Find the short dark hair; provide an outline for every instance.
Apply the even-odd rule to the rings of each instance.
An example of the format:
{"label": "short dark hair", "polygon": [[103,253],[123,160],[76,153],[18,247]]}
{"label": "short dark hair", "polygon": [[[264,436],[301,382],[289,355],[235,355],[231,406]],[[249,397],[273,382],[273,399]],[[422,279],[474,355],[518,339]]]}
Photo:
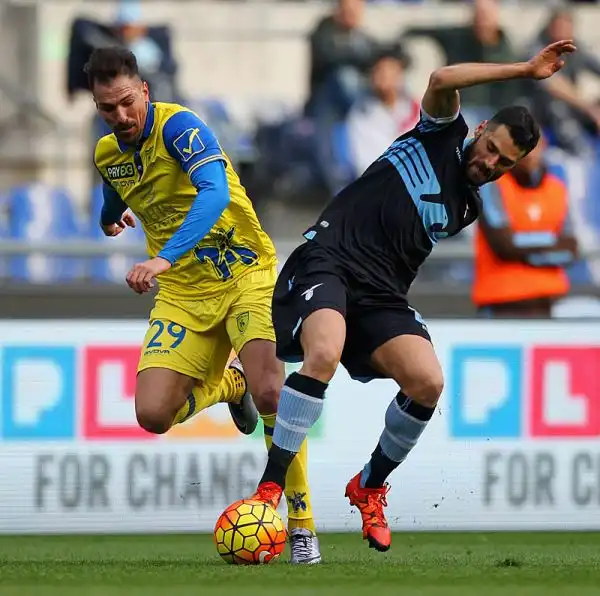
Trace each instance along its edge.
{"label": "short dark hair", "polygon": [[393,44],[381,46],[378,51],[375,52],[372,58],[371,67],[374,67],[380,60],[390,58],[396,60],[401,64],[403,68],[408,69],[412,63],[410,56],[406,51],[403,45],[399,43],[395,43]]}
{"label": "short dark hair", "polygon": [[115,46],[113,47],[99,48],[93,51],[89,59],[84,68],[84,72],[87,74],[89,87],[93,89],[94,83],[98,82],[103,83],[108,83],[115,79],[118,75],[126,75],[132,77],[139,76],[139,71],[136,56],[127,48]]}
{"label": "short dark hair", "polygon": [[503,125],[507,127],[512,139],[516,146],[527,154],[535,148],[540,138],[540,130],[538,125],[531,114],[528,109],[522,106],[511,106],[500,109],[487,124],[493,128]]}

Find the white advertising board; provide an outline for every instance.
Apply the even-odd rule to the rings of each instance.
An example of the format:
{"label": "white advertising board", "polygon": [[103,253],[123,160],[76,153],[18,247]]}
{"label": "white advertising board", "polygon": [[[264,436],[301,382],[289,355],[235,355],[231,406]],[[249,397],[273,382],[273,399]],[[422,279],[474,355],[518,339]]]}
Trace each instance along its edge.
{"label": "white advertising board", "polygon": [[[138,429],[132,405],[139,345],[146,328],[145,322],[106,322],[18,321],[0,323],[0,533],[23,533],[211,531],[218,514],[233,500],[251,494],[264,466],[265,452],[262,436],[243,437],[235,431],[224,406],[217,406],[158,438]],[[412,454],[390,478],[388,516],[394,530],[489,529],[600,529],[600,325],[588,322],[561,321],[541,322],[433,321],[429,327],[447,379],[441,405]],[[392,381],[354,382],[341,369],[331,383],[322,417],[310,440],[309,467],[313,504],[318,527],[323,530],[359,530],[359,516],[352,512],[343,495],[345,484],[366,462],[381,432],[386,407],[398,389]]]}

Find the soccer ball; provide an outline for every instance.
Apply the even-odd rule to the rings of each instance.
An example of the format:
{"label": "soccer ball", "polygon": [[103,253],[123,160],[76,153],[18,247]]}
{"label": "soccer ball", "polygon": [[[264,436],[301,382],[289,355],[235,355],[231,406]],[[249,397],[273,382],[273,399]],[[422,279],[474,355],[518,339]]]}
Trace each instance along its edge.
{"label": "soccer ball", "polygon": [[255,500],[239,500],[228,507],[217,520],[214,531],[214,538],[218,552],[225,561],[232,564],[252,565],[269,563],[278,557],[284,550],[286,539],[286,531],[283,521],[275,509],[269,505]]}

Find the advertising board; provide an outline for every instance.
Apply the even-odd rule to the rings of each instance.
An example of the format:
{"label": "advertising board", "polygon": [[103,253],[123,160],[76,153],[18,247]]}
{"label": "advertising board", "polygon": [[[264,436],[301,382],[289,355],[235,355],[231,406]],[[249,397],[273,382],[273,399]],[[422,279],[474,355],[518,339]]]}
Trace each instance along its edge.
{"label": "advertising board", "polygon": [[[145,432],[137,427],[133,405],[136,364],[146,323],[134,321],[14,321],[0,324],[0,531],[5,533],[210,531],[219,513],[231,502],[252,492],[266,462],[261,429],[249,438],[239,435],[231,423],[226,406],[216,406],[160,437]],[[415,449],[390,479],[388,516],[394,530],[485,529],[600,529],[600,324],[568,321],[544,322],[432,321],[429,326],[447,380],[440,406]],[[316,520],[321,530],[358,530],[361,524],[343,496],[345,484],[365,463],[378,440],[387,406],[398,390],[394,382],[382,380],[364,384],[351,380],[341,368],[330,385],[322,418],[310,437],[309,470]]]}

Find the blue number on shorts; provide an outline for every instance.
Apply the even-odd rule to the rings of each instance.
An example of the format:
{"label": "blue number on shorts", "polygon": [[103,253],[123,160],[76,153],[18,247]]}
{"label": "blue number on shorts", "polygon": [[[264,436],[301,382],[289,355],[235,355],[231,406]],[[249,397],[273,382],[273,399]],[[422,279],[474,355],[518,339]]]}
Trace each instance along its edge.
{"label": "blue number on shorts", "polygon": [[[175,340],[171,345],[170,348],[177,348],[182,342],[186,334],[186,329],[180,325],[172,322],[167,327],[168,334]],[[147,348],[159,348],[163,346],[162,341],[158,341],[159,335],[160,337],[164,330],[164,322],[157,320],[151,325],[158,329],[148,344]]]}
{"label": "blue number on shorts", "polygon": [[168,327],[168,332],[175,340],[170,347],[175,348],[179,346],[182,342],[186,334],[186,329],[180,325],[178,325],[175,323],[170,323]]}
{"label": "blue number on shorts", "polygon": [[160,348],[163,344],[157,340],[164,330],[164,324],[161,320],[156,320],[152,325],[152,327],[156,327],[157,331],[148,344],[147,348]]}

